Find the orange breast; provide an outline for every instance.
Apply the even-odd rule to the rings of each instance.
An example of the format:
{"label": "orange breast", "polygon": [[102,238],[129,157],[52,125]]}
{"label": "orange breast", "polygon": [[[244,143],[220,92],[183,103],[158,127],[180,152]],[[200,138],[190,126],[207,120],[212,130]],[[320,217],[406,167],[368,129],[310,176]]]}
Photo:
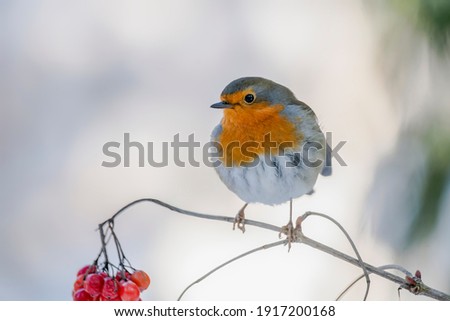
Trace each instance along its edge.
{"label": "orange breast", "polygon": [[[224,117],[222,121],[222,132],[218,139],[223,151],[222,160],[227,166],[244,166],[251,163],[257,155],[269,152],[273,155],[278,155],[284,148],[293,148],[298,147],[303,139],[303,136],[297,132],[294,125],[285,117],[280,114],[283,109],[282,105],[269,107],[270,106],[262,104],[254,105],[243,107],[237,104],[234,108],[224,109]],[[270,140],[271,147],[266,143]]]}

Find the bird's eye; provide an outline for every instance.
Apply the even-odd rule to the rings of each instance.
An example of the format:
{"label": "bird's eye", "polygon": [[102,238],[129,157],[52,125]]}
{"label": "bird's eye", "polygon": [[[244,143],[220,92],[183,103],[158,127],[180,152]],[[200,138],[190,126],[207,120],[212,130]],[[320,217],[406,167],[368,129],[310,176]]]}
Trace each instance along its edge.
{"label": "bird's eye", "polygon": [[253,94],[248,94],[244,97],[244,101],[249,104],[251,104],[254,100],[255,98]]}

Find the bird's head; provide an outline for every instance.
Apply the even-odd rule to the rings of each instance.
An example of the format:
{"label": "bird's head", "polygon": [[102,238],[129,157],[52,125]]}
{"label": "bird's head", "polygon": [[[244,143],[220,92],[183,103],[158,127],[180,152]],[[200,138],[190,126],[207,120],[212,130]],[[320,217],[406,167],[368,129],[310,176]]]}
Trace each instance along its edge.
{"label": "bird's head", "polygon": [[243,77],[233,81],[225,87],[221,94],[221,101],[210,106],[213,108],[226,109],[253,109],[253,110],[266,108],[272,106],[285,106],[296,102],[296,99],[293,93],[287,88],[279,84],[267,79],[259,77]]}

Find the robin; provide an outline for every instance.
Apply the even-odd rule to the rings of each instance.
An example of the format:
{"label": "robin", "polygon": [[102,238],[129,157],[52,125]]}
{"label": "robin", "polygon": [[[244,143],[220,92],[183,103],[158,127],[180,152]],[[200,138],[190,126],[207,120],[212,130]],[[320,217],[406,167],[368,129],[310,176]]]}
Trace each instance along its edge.
{"label": "robin", "polygon": [[325,176],[331,175],[330,149],[320,128],[315,114],[309,106],[298,100],[288,88],[265,78],[255,77],[244,77],[233,81],[225,87],[220,96],[221,101],[212,105],[212,108],[223,109],[223,119],[213,130],[211,140],[217,148],[218,164],[215,168],[220,178],[225,185],[246,203],[236,215],[233,230],[236,226],[245,233],[245,209],[249,203],[260,203],[274,205],[290,201],[290,214],[288,224],[282,227],[280,233],[286,233],[289,246],[291,242],[296,240],[297,230],[292,223],[292,200],[305,194],[311,194],[319,173]]}

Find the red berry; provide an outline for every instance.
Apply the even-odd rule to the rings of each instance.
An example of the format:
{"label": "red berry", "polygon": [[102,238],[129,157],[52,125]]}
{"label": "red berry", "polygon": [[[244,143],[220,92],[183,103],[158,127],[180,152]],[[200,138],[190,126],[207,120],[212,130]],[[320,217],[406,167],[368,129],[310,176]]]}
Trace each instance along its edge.
{"label": "red berry", "polygon": [[97,274],[89,274],[86,278],[84,284],[84,288],[90,295],[94,297],[99,296],[102,292],[103,287],[104,283],[104,279],[101,275]]}
{"label": "red berry", "polygon": [[107,298],[102,296],[98,297],[100,298],[100,301],[122,301],[120,297],[121,296],[118,296],[114,298]]}
{"label": "red berry", "polygon": [[119,297],[118,290],[119,292],[119,285],[118,281],[115,278],[107,277],[104,280],[104,285],[102,291],[102,297],[106,300],[111,300],[115,299]]}
{"label": "red berry", "polygon": [[118,271],[116,274],[116,280],[119,281],[126,280],[130,280],[131,276],[131,274],[127,271]]}
{"label": "red berry", "polygon": [[84,275],[79,275],[74,283],[73,288],[74,291],[76,291],[80,289],[84,288]]}
{"label": "red berry", "polygon": [[93,301],[93,297],[84,289],[78,289],[73,295],[73,300],[76,301]]}
{"label": "red berry", "polygon": [[104,278],[104,279],[110,276],[105,272],[104,271],[99,273],[98,274]]}
{"label": "red berry", "polygon": [[83,267],[78,271],[77,276],[83,275],[83,276],[87,274],[91,274],[96,272],[96,266],[94,265],[87,265]]}
{"label": "red berry", "polygon": [[139,288],[134,282],[130,281],[125,281],[120,283],[119,288],[119,294],[120,298],[124,301],[135,301],[139,300],[140,295],[140,291]]}
{"label": "red berry", "polygon": [[147,289],[150,284],[150,278],[147,273],[141,270],[137,270],[132,274],[130,279],[139,287],[140,291],[143,291]]}

